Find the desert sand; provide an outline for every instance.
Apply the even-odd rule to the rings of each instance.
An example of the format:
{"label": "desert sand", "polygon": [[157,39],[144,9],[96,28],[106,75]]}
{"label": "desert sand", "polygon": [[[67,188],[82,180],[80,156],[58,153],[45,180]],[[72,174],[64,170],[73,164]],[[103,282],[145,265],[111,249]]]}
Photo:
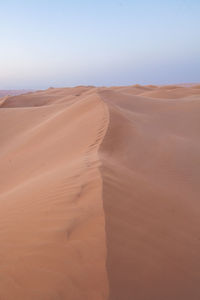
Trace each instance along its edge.
{"label": "desert sand", "polygon": [[27,90],[23,89],[24,90],[0,90],[0,99],[1,97],[10,96],[14,96],[24,94],[30,92],[31,92],[31,90]]}
{"label": "desert sand", "polygon": [[14,96],[0,98],[0,277],[0,300],[51,300],[55,299],[84,300],[200,300],[200,85],[191,85],[148,86],[134,85],[123,87],[98,88],[90,86],[80,86],[73,88],[55,88]]}

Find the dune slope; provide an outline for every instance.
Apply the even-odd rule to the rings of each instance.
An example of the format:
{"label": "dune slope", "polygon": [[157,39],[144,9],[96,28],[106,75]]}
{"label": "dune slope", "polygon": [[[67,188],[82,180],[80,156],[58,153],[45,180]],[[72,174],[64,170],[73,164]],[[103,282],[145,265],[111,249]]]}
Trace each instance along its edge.
{"label": "dune slope", "polygon": [[0,156],[0,256],[1,264],[0,299],[7,300],[24,299],[115,300],[196,300],[200,298],[199,282],[200,278],[200,190],[199,186],[200,170],[200,91],[197,87],[168,86],[164,87],[134,85],[129,87],[98,88],[81,86],[74,88],[52,89],[5,98],[0,103]]}
{"label": "dune slope", "polygon": [[50,106],[30,107],[30,103],[25,107],[20,107],[5,108],[6,102],[0,112],[0,126],[5,129],[1,133],[1,160],[0,167],[1,171],[0,222],[0,247],[1,266],[0,299],[106,299],[108,291],[107,280],[107,273],[105,267],[106,248],[105,244],[104,217],[102,201],[102,180],[98,167],[99,163],[97,151],[106,130],[107,122],[107,108],[97,95],[91,95],[82,100],[77,100]]}
{"label": "dune slope", "polygon": [[199,299],[200,295],[199,283],[200,277],[200,237],[199,233],[200,223],[200,190],[199,186],[200,170],[200,141],[199,137],[200,127],[200,100],[171,101],[153,100],[142,97],[132,97],[111,91],[104,91],[100,93],[109,108],[110,116],[109,127],[100,149],[102,162],[103,196],[106,229],[107,259],[107,265],[110,293],[110,300],[132,299],[143,300],[155,299],[170,300]]}

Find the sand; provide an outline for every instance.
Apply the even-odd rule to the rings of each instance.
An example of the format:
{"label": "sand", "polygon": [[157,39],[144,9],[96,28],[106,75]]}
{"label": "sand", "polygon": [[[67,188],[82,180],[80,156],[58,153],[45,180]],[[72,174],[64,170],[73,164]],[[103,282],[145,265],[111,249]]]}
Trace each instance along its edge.
{"label": "sand", "polygon": [[10,96],[14,96],[24,94],[32,91],[33,90],[28,90],[22,89],[24,90],[0,90],[0,99],[1,97]]}
{"label": "sand", "polygon": [[200,188],[199,184],[200,172],[200,85],[186,86],[178,86],[172,85],[163,87],[134,85],[127,87],[98,88],[89,86],[81,86],[73,88],[51,89],[2,98],[0,104],[0,205],[0,300],[51,300],[55,299],[82,300],[200,300]]}

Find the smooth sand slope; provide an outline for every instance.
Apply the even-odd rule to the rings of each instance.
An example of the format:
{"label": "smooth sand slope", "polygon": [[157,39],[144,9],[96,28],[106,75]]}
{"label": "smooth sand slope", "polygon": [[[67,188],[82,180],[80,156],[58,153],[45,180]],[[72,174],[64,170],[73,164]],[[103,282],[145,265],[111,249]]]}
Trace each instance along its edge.
{"label": "smooth sand slope", "polygon": [[0,300],[7,300],[51,300],[56,299],[79,300],[200,300],[200,294],[200,164],[200,85],[190,87],[182,86],[167,86],[163,87],[134,85],[126,87],[99,88],[82,86],[74,88],[53,89],[4,98],[0,105],[0,261]]}

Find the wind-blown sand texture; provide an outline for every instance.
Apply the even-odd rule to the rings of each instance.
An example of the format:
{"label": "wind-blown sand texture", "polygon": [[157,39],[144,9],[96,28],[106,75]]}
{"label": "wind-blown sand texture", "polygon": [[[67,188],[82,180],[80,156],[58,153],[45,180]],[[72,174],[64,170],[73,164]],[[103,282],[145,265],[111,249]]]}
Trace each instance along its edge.
{"label": "wind-blown sand texture", "polygon": [[200,300],[200,294],[200,86],[167,86],[161,87],[136,85],[125,87],[99,88],[82,86],[74,88],[50,89],[22,95],[6,97],[0,104],[0,279],[0,300],[51,300],[56,299],[81,300]]}

